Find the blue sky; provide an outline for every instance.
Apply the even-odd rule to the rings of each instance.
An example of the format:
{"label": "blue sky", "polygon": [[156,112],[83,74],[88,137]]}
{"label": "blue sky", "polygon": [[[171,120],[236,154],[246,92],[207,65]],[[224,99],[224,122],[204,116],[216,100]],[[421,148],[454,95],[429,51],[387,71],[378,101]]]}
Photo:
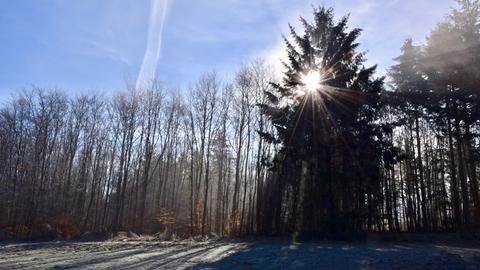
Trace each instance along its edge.
{"label": "blue sky", "polygon": [[[435,25],[455,6],[455,0],[307,0],[167,0],[166,11],[154,14],[165,14],[158,61],[153,69],[168,87],[185,88],[204,72],[215,70],[225,78],[242,64],[260,57],[276,63],[284,50],[280,35],[288,33],[286,24],[298,25],[298,16],[311,17],[312,5],[324,5],[334,7],[337,16],[351,13],[350,26],[365,29],[360,39],[362,49],[368,51],[369,64],[378,63],[380,75],[390,66],[405,38],[412,37],[417,43],[422,42]],[[147,40],[159,41],[156,37],[149,39],[149,26],[151,19],[152,4],[149,0],[0,0],[3,4],[0,13],[0,101],[5,101],[18,89],[29,88],[33,85],[46,88],[58,87],[73,95],[80,92],[102,92],[109,93],[124,88],[126,82],[134,83],[141,68],[147,46]],[[163,0],[152,0],[163,3],[158,8],[164,10]],[[158,26],[153,26],[152,31],[159,31]]]}

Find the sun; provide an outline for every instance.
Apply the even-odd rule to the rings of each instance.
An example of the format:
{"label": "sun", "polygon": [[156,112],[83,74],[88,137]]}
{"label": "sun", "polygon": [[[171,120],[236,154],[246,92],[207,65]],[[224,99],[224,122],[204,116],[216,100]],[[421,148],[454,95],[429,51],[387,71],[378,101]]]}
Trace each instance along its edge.
{"label": "sun", "polygon": [[320,79],[318,73],[317,73],[313,71],[309,71],[308,73],[303,76],[302,75],[301,81],[306,89],[306,92],[312,92],[316,90],[317,90],[320,85]]}

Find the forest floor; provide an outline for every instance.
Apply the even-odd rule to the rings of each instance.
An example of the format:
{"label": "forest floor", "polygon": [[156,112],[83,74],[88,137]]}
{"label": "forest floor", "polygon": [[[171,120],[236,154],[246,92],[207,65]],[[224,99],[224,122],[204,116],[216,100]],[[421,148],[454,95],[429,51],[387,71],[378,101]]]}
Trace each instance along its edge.
{"label": "forest floor", "polygon": [[206,241],[201,242],[189,241],[170,242],[150,241],[127,241],[84,242],[74,242],[66,241],[31,243],[0,243],[0,269],[167,269],[335,269],[480,269],[480,247],[421,243],[338,242],[322,241],[310,241],[299,243],[277,240],[237,241],[228,240]]}

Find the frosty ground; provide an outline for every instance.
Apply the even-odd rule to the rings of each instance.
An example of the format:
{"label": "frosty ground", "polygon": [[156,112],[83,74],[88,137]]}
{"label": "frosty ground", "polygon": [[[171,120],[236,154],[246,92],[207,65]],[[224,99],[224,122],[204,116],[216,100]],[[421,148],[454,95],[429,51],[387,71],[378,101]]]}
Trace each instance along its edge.
{"label": "frosty ground", "polygon": [[0,243],[0,269],[260,269],[264,270],[271,269],[480,269],[480,247],[460,247],[452,245],[415,243],[375,243],[363,242],[359,243],[314,241],[299,243],[277,240],[262,240],[260,241],[205,241],[201,242],[189,241],[170,242],[148,241],[65,242],[19,243]]}

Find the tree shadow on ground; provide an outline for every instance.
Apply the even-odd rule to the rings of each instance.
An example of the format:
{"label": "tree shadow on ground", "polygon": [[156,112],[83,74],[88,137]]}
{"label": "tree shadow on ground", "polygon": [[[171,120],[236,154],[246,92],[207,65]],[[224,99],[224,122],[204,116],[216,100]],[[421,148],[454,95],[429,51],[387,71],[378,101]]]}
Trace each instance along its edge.
{"label": "tree shadow on ground", "polygon": [[480,268],[480,250],[421,244],[367,243],[331,242],[312,242],[293,243],[282,240],[258,240],[254,241],[216,241],[200,243],[193,242],[187,243],[126,243],[89,243],[85,244],[71,243],[60,243],[25,245],[3,247],[4,254],[0,254],[0,269],[66,269],[70,268],[111,269],[258,269],[266,270],[271,269],[475,269]]}
{"label": "tree shadow on ground", "polygon": [[[226,243],[220,242],[198,243],[124,243],[114,243],[110,245],[103,246],[102,243],[50,243],[14,246],[8,249],[10,254],[2,262],[0,254],[0,269],[87,269],[176,269],[180,266],[185,267],[195,264],[208,256],[215,257]],[[85,256],[80,256],[71,254],[78,252]],[[22,254],[26,256],[19,256]]]}
{"label": "tree shadow on ground", "polygon": [[247,244],[241,249],[227,255],[216,261],[197,264],[186,269],[260,269],[264,270],[271,269],[466,269],[466,264],[459,255],[449,253],[442,249],[433,246],[397,245],[385,245],[357,243],[353,244],[339,242],[323,243],[308,242],[295,244],[284,242],[265,243],[259,242],[252,242]]}

